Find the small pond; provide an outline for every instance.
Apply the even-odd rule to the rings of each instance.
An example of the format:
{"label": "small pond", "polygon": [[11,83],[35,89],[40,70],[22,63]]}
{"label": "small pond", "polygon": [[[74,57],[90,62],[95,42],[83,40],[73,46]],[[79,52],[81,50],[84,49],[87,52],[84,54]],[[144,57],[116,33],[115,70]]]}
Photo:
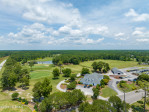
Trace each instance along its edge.
{"label": "small pond", "polygon": [[37,64],[53,64],[52,61],[37,61]]}

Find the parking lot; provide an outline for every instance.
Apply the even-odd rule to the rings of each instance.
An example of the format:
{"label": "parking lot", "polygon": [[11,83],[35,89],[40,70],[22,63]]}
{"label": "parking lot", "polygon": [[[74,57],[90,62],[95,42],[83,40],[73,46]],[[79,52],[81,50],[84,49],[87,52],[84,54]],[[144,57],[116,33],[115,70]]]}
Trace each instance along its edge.
{"label": "parking lot", "polygon": [[76,89],[80,89],[83,93],[84,92],[85,95],[93,95],[93,93],[92,88],[94,87],[86,88],[85,89],[83,85],[78,85],[77,84]]}

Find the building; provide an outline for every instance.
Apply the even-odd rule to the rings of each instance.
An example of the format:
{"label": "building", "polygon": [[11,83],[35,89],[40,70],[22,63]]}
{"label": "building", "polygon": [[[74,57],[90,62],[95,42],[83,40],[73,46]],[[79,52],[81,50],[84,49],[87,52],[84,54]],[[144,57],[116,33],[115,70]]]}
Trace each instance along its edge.
{"label": "building", "polygon": [[86,85],[92,84],[93,86],[97,86],[96,85],[101,83],[99,82],[103,79],[103,75],[97,73],[93,73],[91,74],[87,74],[83,77],[85,78],[83,78],[79,81]]}
{"label": "building", "polygon": [[118,69],[116,68],[114,68],[111,70],[114,75],[123,75],[124,73]]}

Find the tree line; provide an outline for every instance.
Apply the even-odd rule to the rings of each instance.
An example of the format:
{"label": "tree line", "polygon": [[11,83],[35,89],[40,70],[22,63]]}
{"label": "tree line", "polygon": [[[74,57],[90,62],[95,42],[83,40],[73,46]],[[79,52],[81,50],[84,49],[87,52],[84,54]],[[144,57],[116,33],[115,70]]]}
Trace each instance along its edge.
{"label": "tree line", "polygon": [[13,50],[15,51],[0,51],[0,57],[9,56],[13,57],[15,60],[19,62],[24,61],[31,60],[35,60],[39,58],[52,57],[50,56],[54,57],[53,59],[53,63],[56,64],[58,64],[60,60],[61,61],[66,64],[72,63],[73,64],[79,64],[80,62],[92,60],[101,59],[107,59],[116,60],[127,61],[136,60],[139,64],[146,63],[144,64],[149,64],[149,51],[145,50],[55,50],[43,51],[45,50],[37,51],[17,51]]}

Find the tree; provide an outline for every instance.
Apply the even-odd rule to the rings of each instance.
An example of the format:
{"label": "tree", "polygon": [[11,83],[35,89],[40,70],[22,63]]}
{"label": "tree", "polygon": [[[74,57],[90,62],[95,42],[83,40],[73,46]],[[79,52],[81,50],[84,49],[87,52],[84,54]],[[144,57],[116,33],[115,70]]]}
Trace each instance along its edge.
{"label": "tree", "polygon": [[76,82],[74,81],[72,82],[71,83],[67,85],[67,89],[71,90],[76,88]]}
{"label": "tree", "polygon": [[23,59],[21,63],[24,65],[26,62],[27,64],[27,59]]}
{"label": "tree", "polygon": [[47,98],[45,98],[39,106],[40,111],[43,112],[51,112],[53,107],[51,99]]}
{"label": "tree", "polygon": [[98,99],[97,98],[99,94],[99,89],[95,88],[91,89],[93,90],[93,94],[92,98],[94,99]]}
{"label": "tree", "polygon": [[40,101],[40,99],[42,95],[42,86],[41,88],[42,83],[40,82],[36,82],[38,83],[35,83],[33,90],[32,88],[33,94],[34,99],[36,99]]}
{"label": "tree", "polygon": [[82,68],[81,75],[89,74],[90,73],[88,68]]}
{"label": "tree", "polygon": [[45,78],[41,85],[42,89],[41,90],[43,96],[46,97],[51,94],[49,93],[52,92],[52,86],[50,84],[50,80],[47,78]]}
{"label": "tree", "polygon": [[112,107],[110,103],[108,101],[100,100],[93,100],[93,102],[94,103],[90,104],[87,102],[82,102],[84,103],[80,104],[79,109],[80,112],[116,112],[116,109]]}
{"label": "tree", "polygon": [[21,84],[22,88],[27,88],[25,87],[29,85],[29,80],[30,78],[29,73],[27,69],[23,69],[22,71],[21,69],[21,72],[18,78],[19,78],[19,82],[23,84],[22,85]]}
{"label": "tree", "polygon": [[33,90],[32,88],[33,93],[33,97],[38,100],[40,101],[40,99],[43,95],[44,99],[46,96],[47,98],[49,94],[50,96],[50,92],[52,92],[52,86],[50,84],[50,80],[47,78],[46,78],[42,81],[44,82],[39,82],[35,83]]}
{"label": "tree", "polygon": [[64,62],[60,61],[59,60],[58,65],[60,68],[60,75],[62,73],[61,68],[63,64],[63,63]]}
{"label": "tree", "polygon": [[98,66],[97,62],[93,62],[92,66],[95,72],[96,70],[97,72],[98,67],[97,64]]}
{"label": "tree", "polygon": [[34,66],[35,62],[34,61],[30,61],[29,64],[30,68],[31,66],[31,71],[33,66]]}
{"label": "tree", "polygon": [[69,77],[71,74],[71,69],[67,68],[65,69],[62,70],[62,71],[64,75],[63,76],[65,77]]}
{"label": "tree", "polygon": [[73,74],[70,76],[70,80],[71,82],[75,81],[76,75],[77,74]]}
{"label": "tree", "polygon": [[19,93],[16,92],[11,95],[12,96],[12,100],[16,100],[18,98],[19,94]]}
{"label": "tree", "polygon": [[56,78],[58,78],[60,73],[58,68],[55,68],[52,73],[53,73],[53,77]]}
{"label": "tree", "polygon": [[123,110],[123,105],[121,99],[117,96],[111,96],[108,101],[109,101],[112,105],[117,111],[118,112],[122,112]]}
{"label": "tree", "polygon": [[103,78],[100,82],[101,87],[104,88],[105,84],[105,82]]}

